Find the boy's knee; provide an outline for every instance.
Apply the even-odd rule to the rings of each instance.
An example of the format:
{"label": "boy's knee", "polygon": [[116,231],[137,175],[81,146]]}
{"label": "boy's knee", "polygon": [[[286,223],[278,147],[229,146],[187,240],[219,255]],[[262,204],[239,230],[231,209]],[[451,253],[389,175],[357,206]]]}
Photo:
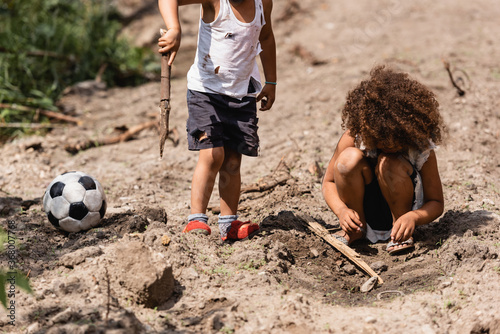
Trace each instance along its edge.
{"label": "boy's knee", "polygon": [[224,151],[222,147],[217,147],[215,148],[200,150],[200,154],[199,163],[204,165],[210,169],[213,170],[219,170],[223,163],[224,159]]}
{"label": "boy's knee", "polygon": [[342,151],[337,159],[335,164],[335,168],[340,175],[348,175],[356,171],[363,166],[364,156],[361,150],[353,147],[349,147]]}
{"label": "boy's knee", "polygon": [[223,169],[226,171],[232,173],[230,174],[235,174],[239,172],[240,171],[241,161],[241,154],[234,152],[228,152],[226,151],[223,165]]}
{"label": "boy's knee", "polygon": [[222,147],[217,147],[212,149],[212,157],[214,164],[218,165],[220,166],[223,162],[225,158],[225,156],[224,151]]}

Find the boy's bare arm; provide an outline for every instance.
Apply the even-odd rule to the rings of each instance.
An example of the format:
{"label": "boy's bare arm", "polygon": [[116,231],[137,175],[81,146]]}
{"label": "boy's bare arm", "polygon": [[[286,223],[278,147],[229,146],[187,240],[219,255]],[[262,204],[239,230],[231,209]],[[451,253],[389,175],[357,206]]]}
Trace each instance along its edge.
{"label": "boy's bare arm", "polygon": [[158,41],[159,50],[157,52],[162,53],[170,52],[170,57],[168,63],[171,66],[176,56],[178,50],[180,46],[181,38],[181,27],[178,12],[179,0],[159,0],[158,4],[161,15],[165,23],[167,29],[167,33],[160,37]]}
{"label": "boy's bare arm", "polygon": [[[277,81],[276,56],[276,45],[274,35],[272,28],[271,15],[273,5],[272,0],[263,0],[263,4],[264,16],[266,23],[262,29],[259,38],[262,49],[260,56],[265,77],[265,81],[276,83]],[[261,92],[257,97],[257,102],[265,98],[262,103],[260,110],[270,110],[275,100],[276,84],[265,84]]]}
{"label": "boy's bare arm", "polygon": [[215,0],[158,0],[158,4],[161,15],[165,23],[167,29],[167,33],[159,38],[158,43],[159,48],[158,52],[161,53],[171,52],[169,60],[169,65],[172,65],[180,46],[181,38],[181,26],[178,13],[178,7],[183,5],[212,3]]}

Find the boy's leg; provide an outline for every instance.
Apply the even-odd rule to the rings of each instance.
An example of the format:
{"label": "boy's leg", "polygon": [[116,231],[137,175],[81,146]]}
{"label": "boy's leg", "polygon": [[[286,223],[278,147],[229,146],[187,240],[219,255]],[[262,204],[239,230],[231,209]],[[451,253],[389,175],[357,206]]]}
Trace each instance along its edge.
{"label": "boy's leg", "polygon": [[[393,222],[397,220],[401,216],[411,210],[413,202],[414,192],[414,186],[411,177],[413,171],[413,167],[407,160],[400,156],[391,154],[392,155],[381,154],[379,157],[376,172],[381,191],[388,204],[392,214]],[[400,245],[398,246],[394,246],[394,248],[400,248],[405,246]]]}
{"label": "boy's leg", "polygon": [[[335,182],[340,199],[351,209],[357,212],[364,225],[366,229],[366,220],[363,207],[363,201],[365,190],[365,186],[371,182],[373,178],[373,173],[368,163],[361,150],[354,148],[347,148],[340,154],[335,163],[334,168],[334,172]],[[363,237],[363,231],[356,232],[347,234],[347,231],[344,236],[349,243]]]}
{"label": "boy's leg", "polygon": [[211,233],[209,226],[207,225],[208,219],[206,212],[209,200],[214,187],[215,179],[224,159],[224,151],[223,147],[217,147],[215,148],[203,149],[199,151],[199,158],[193,175],[191,187],[191,213],[188,217],[188,223],[182,232],[199,232],[207,235]]}
{"label": "boy's leg", "polygon": [[204,149],[199,151],[199,158],[193,175],[191,187],[191,214],[202,213],[206,212],[208,204],[215,182],[216,177],[221,167],[224,160],[224,147],[215,147],[217,148]]}
{"label": "boy's leg", "polygon": [[240,170],[242,155],[234,150],[228,148],[224,148],[224,160],[220,169],[219,176],[219,184],[220,200],[221,216],[232,215],[236,215],[240,196],[241,184],[241,177]]}
{"label": "boy's leg", "polygon": [[241,186],[241,179],[240,168],[242,155],[234,150],[226,147],[225,150],[224,161],[219,173],[219,187],[221,212],[219,216],[219,224],[220,234],[222,239],[240,240],[246,238],[251,234],[259,230],[258,224],[238,221],[237,211],[239,202]]}

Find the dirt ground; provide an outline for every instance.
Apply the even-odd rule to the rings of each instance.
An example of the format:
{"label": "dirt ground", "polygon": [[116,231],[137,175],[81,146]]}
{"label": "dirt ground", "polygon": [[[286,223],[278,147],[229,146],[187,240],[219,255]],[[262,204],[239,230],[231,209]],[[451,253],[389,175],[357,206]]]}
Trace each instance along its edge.
{"label": "dirt ground", "polygon": [[[390,1],[275,1],[273,20],[278,52],[278,73],[277,100],[272,110],[259,114],[260,157],[243,159],[242,175],[243,188],[264,181],[282,181],[271,189],[241,194],[240,218],[261,223],[261,232],[247,241],[224,244],[218,238],[217,218],[218,192],[215,188],[209,213],[212,236],[206,237],[181,234],[189,210],[190,182],[198,154],[188,151],[185,133],[186,109],[186,73],[192,61],[196,44],[198,7],[181,8],[184,39],[173,70],[171,127],[179,131],[179,145],[167,140],[163,159],[159,159],[158,130],[146,129],[129,141],[90,149],[71,155],[64,146],[86,138],[94,140],[117,133],[115,127],[130,127],[154,119],[159,103],[159,82],[152,82],[139,87],[106,89],[90,83],[67,94],[61,101],[64,110],[82,119],[83,125],[58,127],[46,135],[21,138],[0,147],[0,225],[16,236],[17,268],[28,274],[35,294],[15,291],[15,326],[9,324],[8,312],[0,310],[0,330],[6,333],[436,333],[500,333],[500,216],[499,151],[500,65],[499,25],[500,9],[496,0]],[[438,220],[415,231],[416,249],[412,253],[394,257],[388,255],[383,244],[358,243],[354,247],[364,261],[377,270],[384,281],[366,294],[359,287],[370,277],[308,229],[301,217],[305,213],[333,232],[339,225],[321,195],[321,177],[342,132],[340,114],[347,92],[377,64],[387,64],[407,72],[431,88],[437,95],[449,134],[437,153],[445,197],[445,212]],[[108,197],[108,210],[101,226],[86,232],[68,234],[53,229],[42,210],[41,198],[47,185],[56,176],[69,170],[81,170],[99,179]],[[119,1],[125,14],[138,13],[124,32],[140,44],[151,45],[162,22],[154,1]],[[455,78],[467,93],[459,97],[443,65],[442,59],[449,61]],[[4,252],[1,264],[5,269],[8,259]]]}

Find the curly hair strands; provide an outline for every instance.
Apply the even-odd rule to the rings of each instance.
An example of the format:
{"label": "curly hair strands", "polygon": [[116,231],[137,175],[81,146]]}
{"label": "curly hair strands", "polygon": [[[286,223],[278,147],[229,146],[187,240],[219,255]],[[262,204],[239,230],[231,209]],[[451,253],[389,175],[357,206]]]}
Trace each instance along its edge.
{"label": "curly hair strands", "polygon": [[349,130],[352,136],[358,140],[362,140],[368,145],[375,145],[381,147],[401,147],[404,151],[411,148],[422,150],[428,147],[430,138],[436,145],[441,142],[444,125],[439,110],[439,105],[433,92],[424,85],[411,78],[405,73],[397,72],[384,66],[378,66],[373,68],[368,79],[363,81],[356,87],[348,93],[346,102],[342,114],[342,127]]}

